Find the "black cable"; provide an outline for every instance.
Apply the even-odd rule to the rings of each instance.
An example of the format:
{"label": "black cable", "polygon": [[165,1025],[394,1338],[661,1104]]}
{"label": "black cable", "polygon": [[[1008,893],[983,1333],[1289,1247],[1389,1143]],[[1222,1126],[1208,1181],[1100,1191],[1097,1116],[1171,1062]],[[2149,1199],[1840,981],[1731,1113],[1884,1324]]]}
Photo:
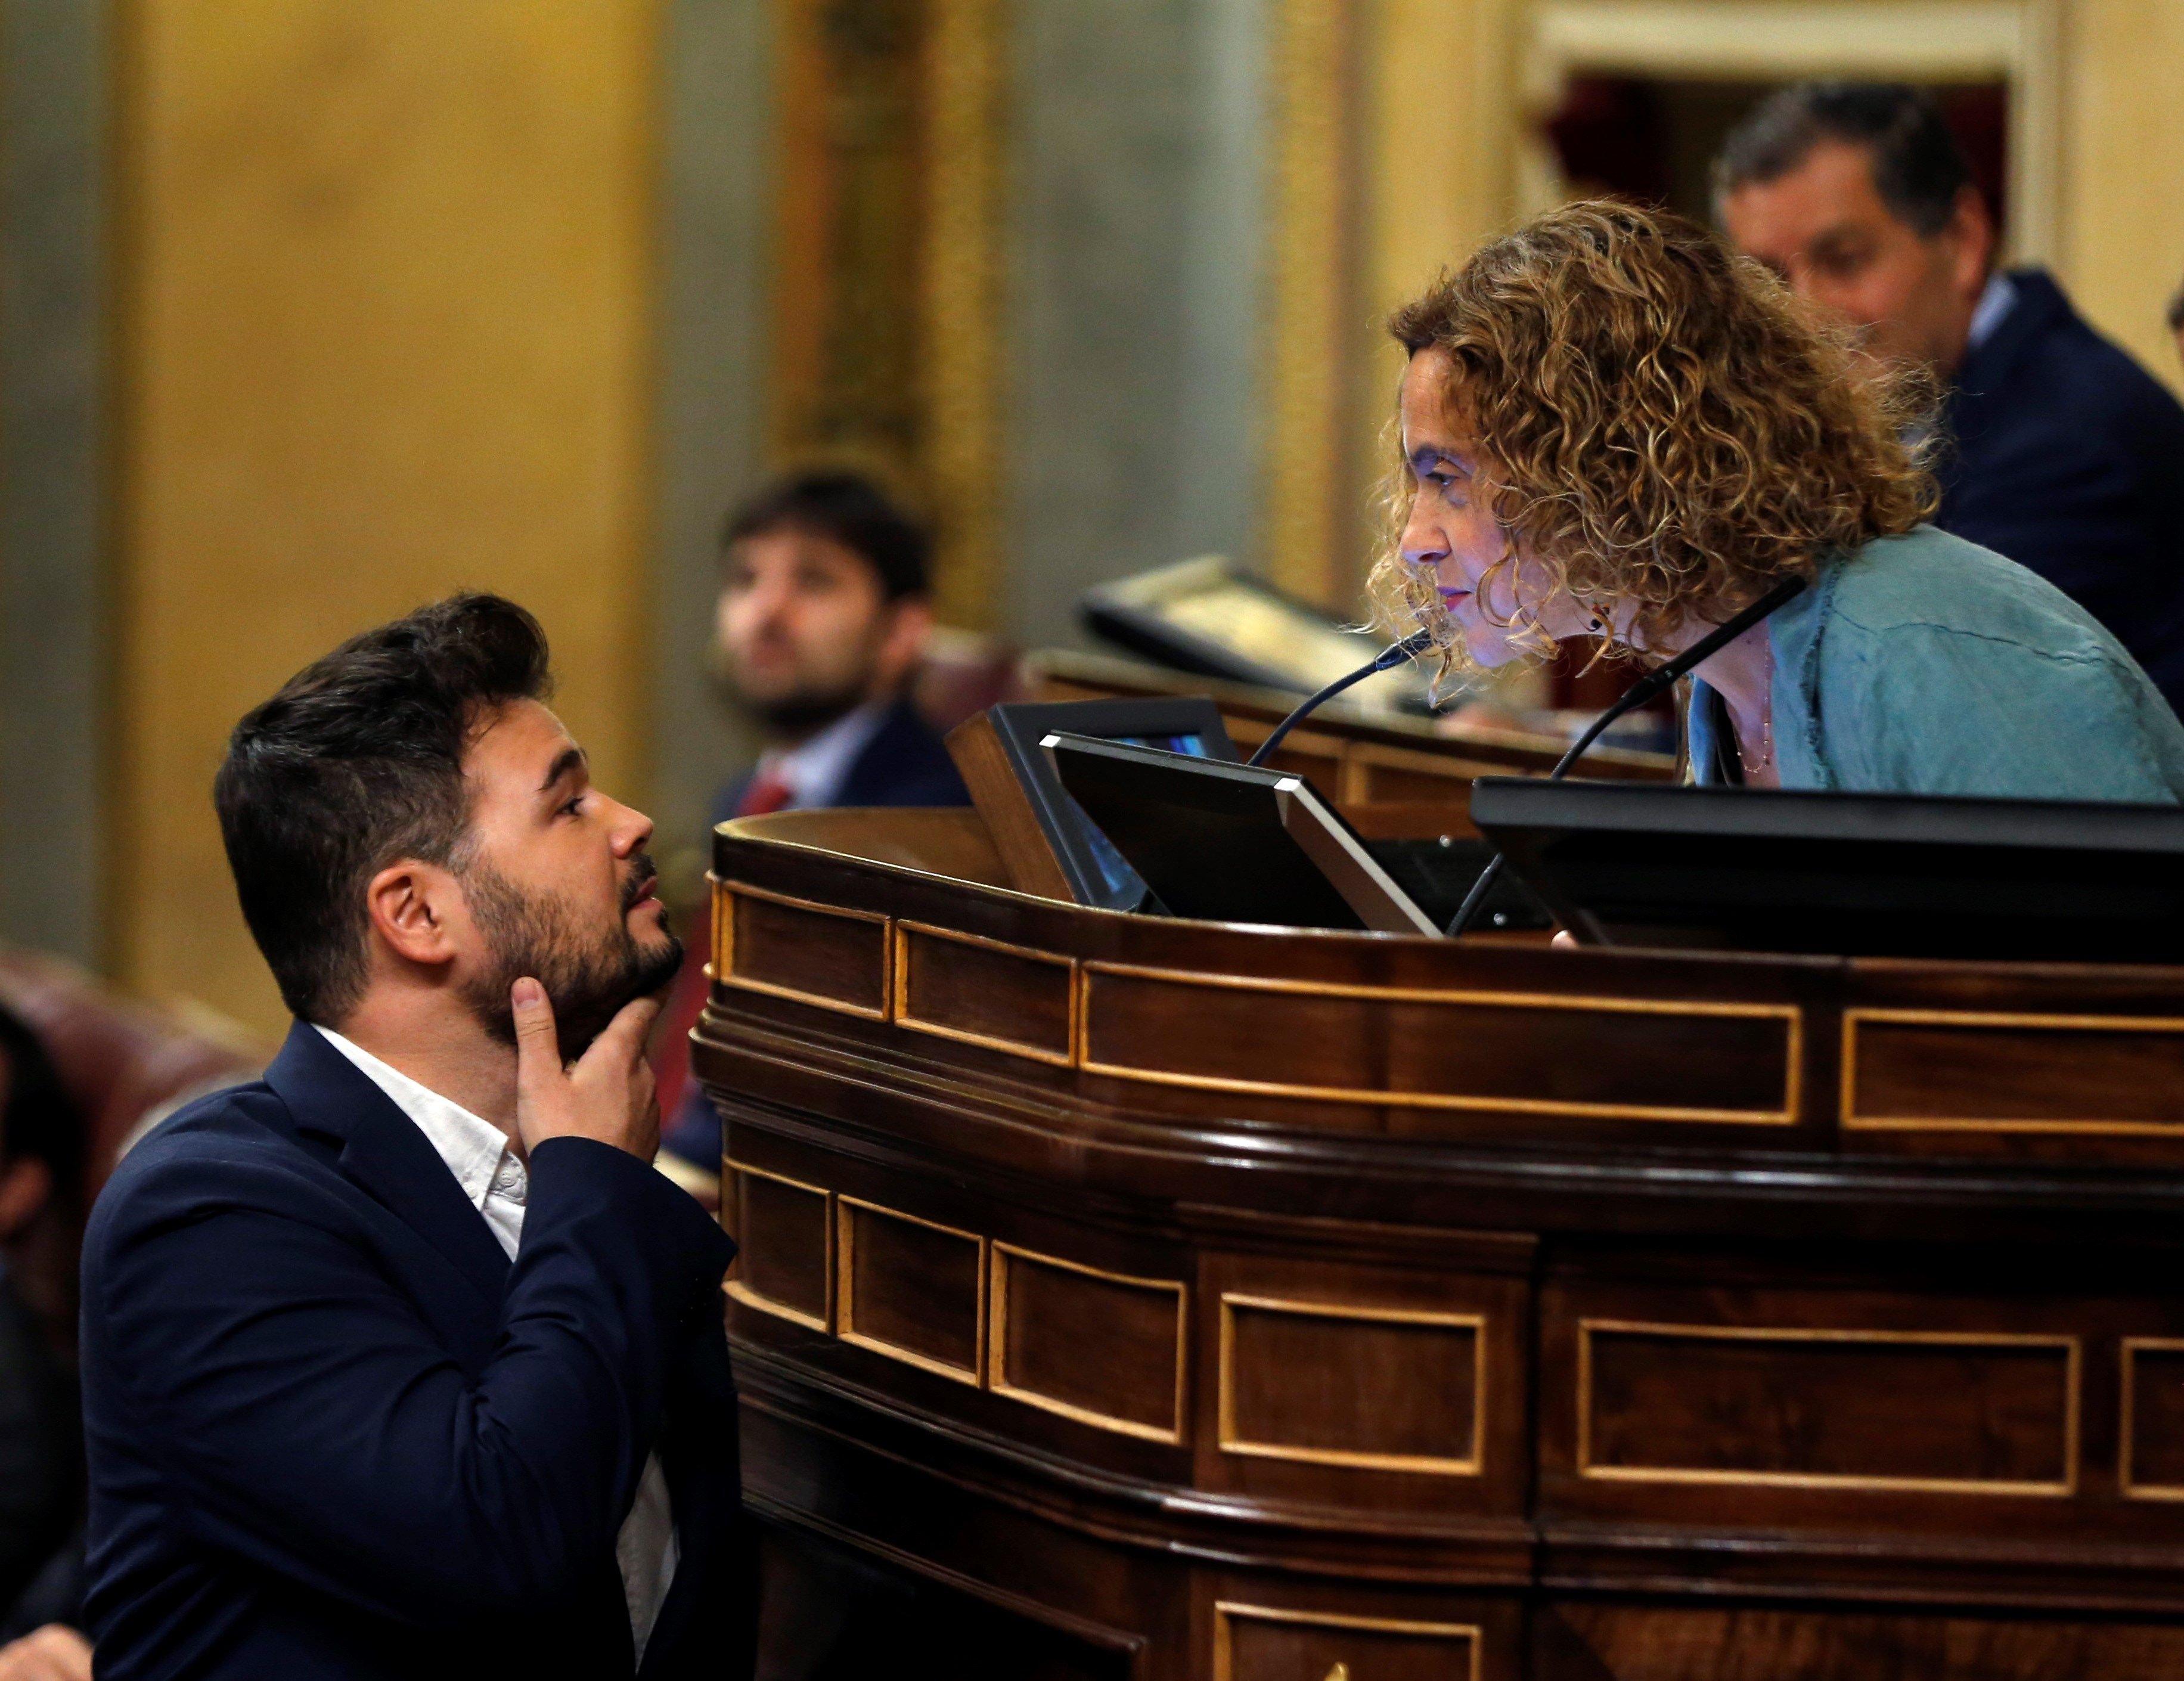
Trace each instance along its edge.
{"label": "black cable", "polygon": [[1248,765],[1259,766],[1295,726],[1329,699],[1369,676],[1391,669],[1425,651],[1434,643],[1432,632],[1423,630],[1384,650],[1370,662],[1313,693],[1286,715],[1246,761]]}
{"label": "black cable", "polygon": [[[1663,693],[1677,680],[1806,589],[1807,580],[1794,576],[1784,582],[1674,659],[1641,677],[1581,733],[1548,774],[1547,780],[1559,780],[1613,721]],[[1459,937],[1467,928],[1502,868],[1503,854],[1498,850],[1485,866],[1445,931],[1447,938]]]}

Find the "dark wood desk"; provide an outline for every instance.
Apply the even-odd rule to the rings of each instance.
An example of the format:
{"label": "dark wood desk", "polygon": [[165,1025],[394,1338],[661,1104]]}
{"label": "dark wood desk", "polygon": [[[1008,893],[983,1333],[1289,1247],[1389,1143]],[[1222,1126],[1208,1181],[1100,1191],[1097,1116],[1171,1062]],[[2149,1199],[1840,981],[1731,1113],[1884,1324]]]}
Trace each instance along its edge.
{"label": "dark wood desk", "polygon": [[729,1286],[750,1505],[773,1525],[924,1588],[902,1649],[957,1640],[934,1673],[1303,1681],[1539,1677],[1704,1681],[1816,1677],[2134,1677],[2184,1673],[2184,971],[1582,952],[1186,924],[1087,910],[1011,893],[970,814],[820,812],[731,824],[716,840],[717,977],[694,1061],[726,1116],[725,1216],[744,1248]]}

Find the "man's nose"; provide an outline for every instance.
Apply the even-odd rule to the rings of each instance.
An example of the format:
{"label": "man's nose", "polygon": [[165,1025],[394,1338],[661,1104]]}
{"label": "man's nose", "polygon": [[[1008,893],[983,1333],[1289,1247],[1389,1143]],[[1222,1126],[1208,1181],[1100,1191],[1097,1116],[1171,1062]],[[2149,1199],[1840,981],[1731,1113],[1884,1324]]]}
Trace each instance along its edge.
{"label": "man's nose", "polygon": [[612,842],[615,856],[626,859],[642,848],[653,834],[655,825],[648,815],[616,802],[618,811],[612,832]]}

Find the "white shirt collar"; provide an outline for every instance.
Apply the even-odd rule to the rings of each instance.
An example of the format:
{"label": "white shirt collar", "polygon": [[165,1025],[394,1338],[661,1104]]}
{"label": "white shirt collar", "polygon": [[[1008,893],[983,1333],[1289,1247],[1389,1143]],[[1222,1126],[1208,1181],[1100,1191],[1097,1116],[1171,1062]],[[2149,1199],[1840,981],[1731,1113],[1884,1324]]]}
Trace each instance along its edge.
{"label": "white shirt collar", "polygon": [[835,802],[855,761],[878,731],[893,704],[889,701],[872,701],[854,710],[793,749],[761,756],[759,774],[772,774],[789,789],[792,806],[806,810],[828,807]]}
{"label": "white shirt collar", "polygon": [[527,1173],[499,1128],[409,1077],[330,1028],[315,1025],[323,1038],[370,1079],[416,1125],[457,1181],[465,1196],[494,1227],[496,1236],[503,1236],[503,1222],[488,1206],[488,1199],[514,1205],[520,1233],[520,1211],[527,1192]]}
{"label": "white shirt collar", "polygon": [[2004,320],[2016,300],[2017,288],[2008,275],[1997,270],[1988,277],[1969,326],[1967,351],[1976,349],[1988,339]]}

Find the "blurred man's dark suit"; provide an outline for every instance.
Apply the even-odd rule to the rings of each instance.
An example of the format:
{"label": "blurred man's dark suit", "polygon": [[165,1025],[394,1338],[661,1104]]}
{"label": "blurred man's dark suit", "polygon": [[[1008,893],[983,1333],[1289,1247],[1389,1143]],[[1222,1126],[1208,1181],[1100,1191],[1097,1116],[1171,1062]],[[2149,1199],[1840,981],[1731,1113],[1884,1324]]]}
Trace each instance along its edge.
{"label": "blurred man's dark suit", "polygon": [[2093,331],[2044,270],[2012,271],[2014,299],[1992,331],[1967,351],[1944,409],[1947,446],[1939,467],[1943,498],[1936,524],[2030,567],[2075,598],[2126,645],[2176,708],[2184,704],[2184,406],[2125,352]]}
{"label": "blurred man's dark suit", "polygon": [[644,1659],[645,1678],[747,1676],[754,1630],[755,1568],[739,1509],[735,1409],[717,1289],[734,1246],[686,1195],[634,1156],[589,1139],[552,1138],[532,1152],[521,1246],[513,1264],[418,1126],[315,1030],[298,1025],[264,1079],[192,1105],[127,1155],[96,1205],[85,1246],[83,1381],[91,1484],[86,1611],[103,1678],[194,1677],[628,1677],[635,1671],[633,1636],[614,1545],[649,1453],[659,1451],[672,1506],[680,1556]]}

